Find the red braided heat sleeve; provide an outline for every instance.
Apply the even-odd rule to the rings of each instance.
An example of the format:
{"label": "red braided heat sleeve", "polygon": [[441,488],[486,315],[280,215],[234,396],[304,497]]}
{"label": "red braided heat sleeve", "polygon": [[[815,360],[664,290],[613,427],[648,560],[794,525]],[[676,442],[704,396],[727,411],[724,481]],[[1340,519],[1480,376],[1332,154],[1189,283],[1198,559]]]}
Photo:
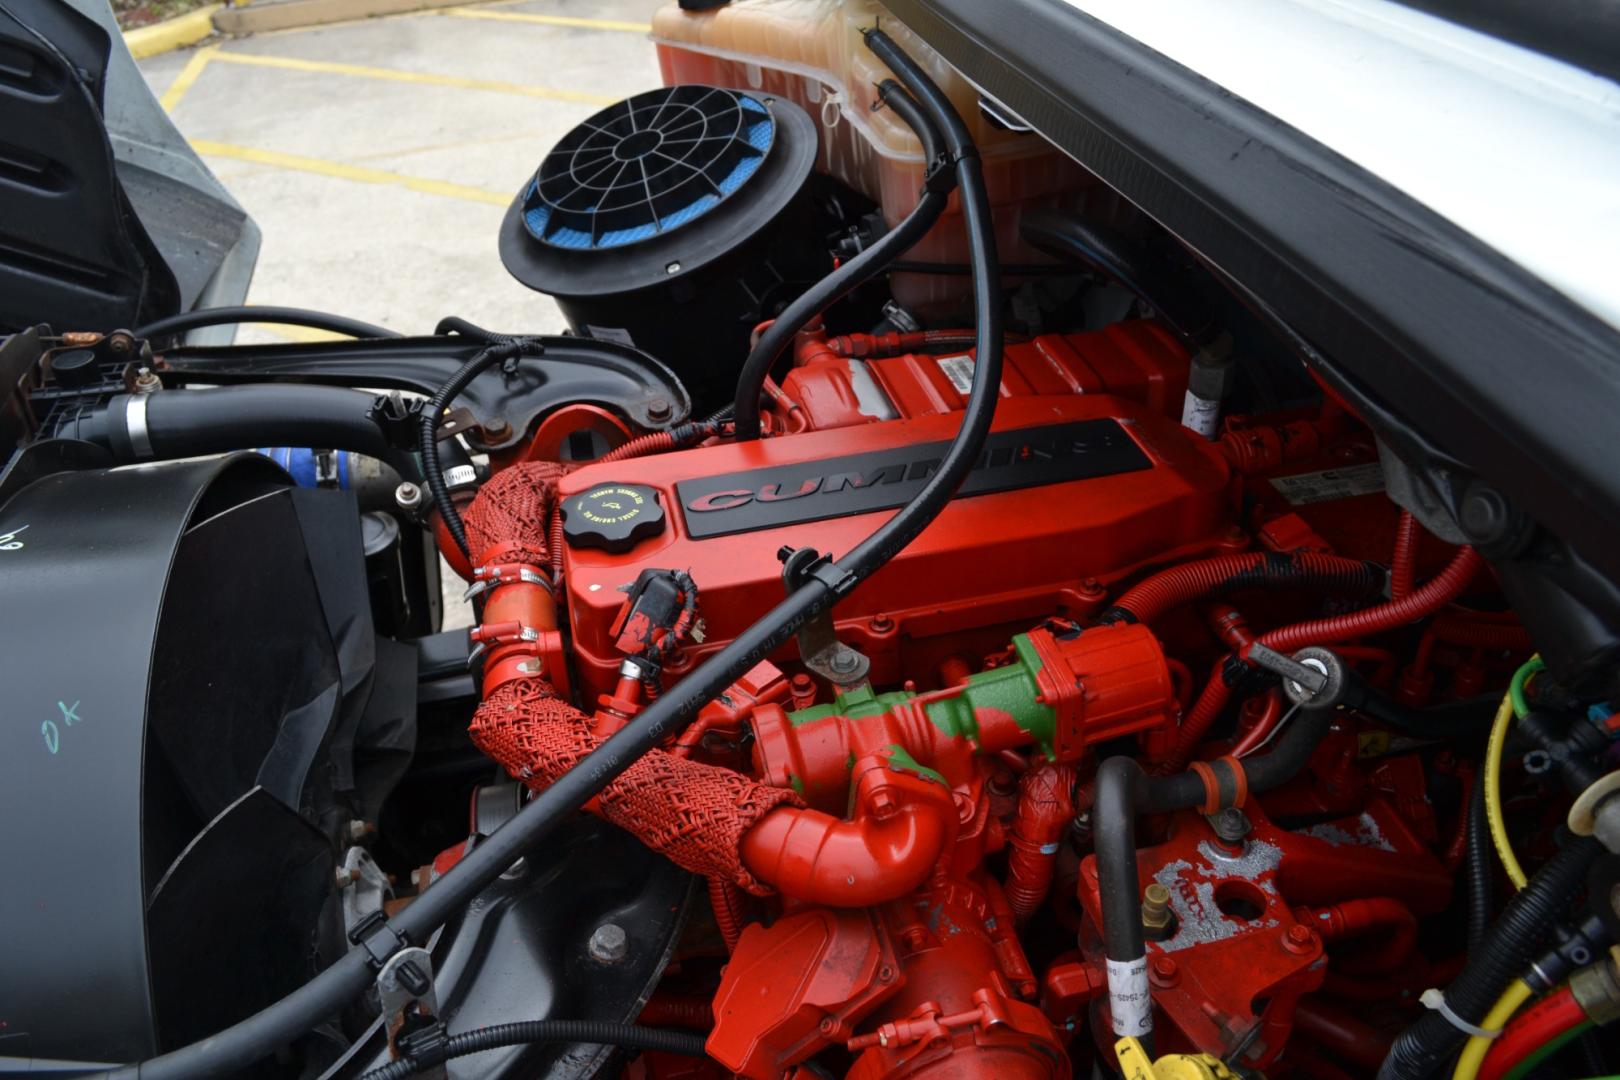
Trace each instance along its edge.
{"label": "red braided heat sleeve", "polygon": [[[743,835],[770,811],[783,804],[804,805],[793,791],[762,785],[736,772],[654,750],[636,762],[599,795],[599,815],[635,835],[642,843],[696,874],[725,879],[758,896],[773,891],[742,866],[738,852]],[[476,712],[469,730],[474,744],[534,790],[541,790],[579,762],[603,741],[591,733],[589,718],[564,700],[541,678],[515,680],[497,688]]]}

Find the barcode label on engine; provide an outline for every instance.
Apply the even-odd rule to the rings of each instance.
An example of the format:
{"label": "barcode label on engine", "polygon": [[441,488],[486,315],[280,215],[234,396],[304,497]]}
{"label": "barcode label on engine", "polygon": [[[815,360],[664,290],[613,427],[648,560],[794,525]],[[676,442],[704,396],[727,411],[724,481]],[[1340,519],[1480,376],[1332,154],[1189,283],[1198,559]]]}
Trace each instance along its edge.
{"label": "barcode label on engine", "polygon": [[964,396],[970,394],[975,366],[974,358],[968,355],[939,356],[936,361],[941,371],[957,391]]}
{"label": "barcode label on engine", "polygon": [[1349,467],[1272,478],[1269,483],[1294,506],[1383,492],[1386,486],[1380,463],[1373,462]]}

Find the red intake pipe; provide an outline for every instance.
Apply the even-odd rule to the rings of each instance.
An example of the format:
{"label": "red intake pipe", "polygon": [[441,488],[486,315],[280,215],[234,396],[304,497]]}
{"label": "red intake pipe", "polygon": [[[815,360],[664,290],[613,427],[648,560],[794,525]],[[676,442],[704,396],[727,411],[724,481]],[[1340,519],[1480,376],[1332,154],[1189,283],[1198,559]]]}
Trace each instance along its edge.
{"label": "red intake pipe", "polygon": [[865,907],[896,899],[912,892],[927,880],[956,831],[957,813],[949,790],[939,783],[910,774],[889,771],[886,761],[874,755],[857,764],[854,820],[842,820],[812,809],[780,808],[765,817],[741,839],[741,862],[755,877],[796,898],[831,907]]}

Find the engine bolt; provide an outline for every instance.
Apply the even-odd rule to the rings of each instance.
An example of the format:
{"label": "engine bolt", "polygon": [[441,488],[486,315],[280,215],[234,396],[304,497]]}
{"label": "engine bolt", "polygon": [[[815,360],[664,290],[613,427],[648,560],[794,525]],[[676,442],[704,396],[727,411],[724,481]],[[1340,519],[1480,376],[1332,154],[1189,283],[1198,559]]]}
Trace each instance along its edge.
{"label": "engine bolt", "polygon": [[1311,929],[1301,924],[1296,924],[1287,931],[1284,942],[1284,947],[1290,951],[1300,953],[1309,952],[1314,945],[1315,936]]}
{"label": "engine bolt", "polygon": [[394,493],[396,504],[400,509],[408,512],[416,510],[422,504],[422,492],[419,486],[407,481],[398,485]]}
{"label": "engine bolt", "polygon": [[830,666],[833,671],[840,673],[848,673],[854,671],[858,666],[859,662],[855,653],[847,649],[840,649],[830,658]]}
{"label": "engine bolt", "polygon": [[672,415],[672,407],[666,399],[659,397],[651,400],[647,406],[647,414],[649,419],[656,422],[666,420]]}
{"label": "engine bolt", "polygon": [[1240,842],[1251,830],[1252,826],[1243,811],[1236,807],[1228,807],[1209,817],[1210,824],[1217,837],[1225,843],[1232,844]]}
{"label": "engine bolt", "polygon": [[885,634],[891,631],[894,627],[894,622],[885,615],[878,615],[870,620],[869,626],[872,632],[881,634]]}
{"label": "engine bolt", "polygon": [[621,962],[628,956],[629,948],[628,936],[623,928],[613,923],[604,923],[594,931],[588,943],[588,953],[591,959],[601,964],[616,964]]}
{"label": "engine bolt", "polygon": [[149,395],[162,389],[162,383],[159,377],[146,367],[142,367],[138,371],[133,384],[134,393],[138,395]]}
{"label": "engine bolt", "polygon": [[341,891],[359,880],[362,873],[357,869],[341,867],[335,869],[334,882],[337,889]]}
{"label": "engine bolt", "polygon": [[679,273],[682,267],[680,261],[672,261],[665,266],[666,275],[673,275]]}
{"label": "engine bolt", "polygon": [[1154,958],[1151,968],[1151,973],[1154,980],[1162,985],[1172,985],[1177,981],[1179,972],[1175,961],[1169,956],[1160,955]]}

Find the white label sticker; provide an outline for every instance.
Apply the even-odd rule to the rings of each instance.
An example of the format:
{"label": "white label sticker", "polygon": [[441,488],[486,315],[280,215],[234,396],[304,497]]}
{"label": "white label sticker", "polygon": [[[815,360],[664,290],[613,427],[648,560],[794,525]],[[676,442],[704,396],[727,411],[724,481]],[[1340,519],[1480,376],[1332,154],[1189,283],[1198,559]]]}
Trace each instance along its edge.
{"label": "white label sticker", "polygon": [[1372,462],[1366,464],[1273,478],[1269,482],[1294,506],[1383,492],[1386,486],[1380,463]]}
{"label": "white label sticker", "polygon": [[1152,1031],[1151,998],[1147,970],[1146,956],[1129,961],[1106,960],[1106,972],[1113,1031],[1119,1037],[1142,1037]]}
{"label": "white label sticker", "polygon": [[628,330],[621,328],[594,326],[587,323],[584,328],[587,335],[593,339],[614,342],[628,346],[634,346],[634,342]]}
{"label": "white label sticker", "polygon": [[937,357],[936,362],[942,372],[959,394],[968,395],[971,390],[976,361],[970,356],[963,354],[959,355]]}
{"label": "white label sticker", "polygon": [[1204,399],[1190,390],[1185,394],[1181,425],[1207,439],[1214,439],[1219,422],[1221,403],[1217,400]]}

